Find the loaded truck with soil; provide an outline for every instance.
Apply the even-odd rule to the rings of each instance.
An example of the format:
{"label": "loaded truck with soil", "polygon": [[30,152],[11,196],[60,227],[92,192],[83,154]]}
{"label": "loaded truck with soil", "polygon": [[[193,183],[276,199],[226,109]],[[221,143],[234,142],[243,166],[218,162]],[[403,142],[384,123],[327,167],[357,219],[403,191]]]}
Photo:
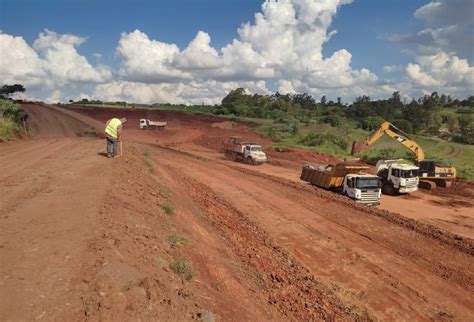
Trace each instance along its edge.
{"label": "loaded truck with soil", "polygon": [[261,144],[256,143],[244,142],[241,137],[231,137],[226,141],[222,142],[221,149],[227,159],[235,161],[240,161],[245,162],[249,164],[262,164],[266,162],[267,158],[266,154],[262,150]]}
{"label": "loaded truck with soil", "polygon": [[381,180],[378,176],[366,173],[369,167],[344,163],[340,163],[335,165],[327,165],[319,166],[305,165],[302,170],[301,177],[302,180],[322,188],[341,193],[351,198],[360,203],[368,205],[379,205],[381,193]]}
{"label": "loaded truck with soil", "polygon": [[167,122],[156,121],[152,121],[148,119],[140,119],[140,129],[148,129],[153,130],[157,129],[160,130],[164,129],[167,124]]}
{"label": "loaded truck with soil", "polygon": [[382,180],[382,193],[389,195],[395,195],[401,193],[411,193],[418,190],[419,179],[418,174],[419,169],[417,166],[401,163],[404,161],[400,159],[398,160],[379,160],[376,165],[376,173]]}

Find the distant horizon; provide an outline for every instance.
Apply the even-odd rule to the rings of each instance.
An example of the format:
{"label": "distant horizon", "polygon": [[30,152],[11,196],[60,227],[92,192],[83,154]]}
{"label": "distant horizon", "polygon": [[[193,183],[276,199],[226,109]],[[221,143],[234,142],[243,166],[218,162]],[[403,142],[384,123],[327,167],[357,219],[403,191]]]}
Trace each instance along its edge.
{"label": "distant horizon", "polygon": [[242,87],[253,93],[307,93],[318,99],[325,94],[330,101],[342,97],[344,102],[353,102],[357,96],[367,95],[374,99],[388,98],[396,90],[406,99],[417,98],[435,91],[463,100],[474,93],[474,53],[473,26],[474,0],[417,0],[408,2],[363,0],[317,0],[169,1],[118,1],[107,0],[92,2],[85,0],[57,1],[5,0],[1,2],[0,51],[0,74],[3,84],[20,83],[26,87],[26,93],[15,97],[52,103],[83,99],[107,101],[125,101],[137,104],[218,104],[231,90]]}

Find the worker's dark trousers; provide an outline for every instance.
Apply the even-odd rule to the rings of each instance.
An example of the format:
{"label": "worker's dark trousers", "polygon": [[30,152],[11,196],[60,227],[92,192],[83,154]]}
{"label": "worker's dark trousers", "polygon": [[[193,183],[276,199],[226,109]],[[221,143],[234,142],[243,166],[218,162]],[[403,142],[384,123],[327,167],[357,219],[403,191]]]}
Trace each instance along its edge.
{"label": "worker's dark trousers", "polygon": [[116,156],[117,154],[117,152],[118,140],[114,138],[107,136],[107,155],[110,156]]}

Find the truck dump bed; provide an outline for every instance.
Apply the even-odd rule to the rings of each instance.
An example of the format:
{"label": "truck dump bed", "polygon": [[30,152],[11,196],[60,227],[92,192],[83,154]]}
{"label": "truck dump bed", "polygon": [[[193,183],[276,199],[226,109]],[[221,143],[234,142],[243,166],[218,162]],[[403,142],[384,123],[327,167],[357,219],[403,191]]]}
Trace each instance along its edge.
{"label": "truck dump bed", "polygon": [[161,127],[165,127],[167,124],[167,122],[163,121],[164,122],[160,121],[149,121],[149,125],[152,126]]}
{"label": "truck dump bed", "polygon": [[242,153],[243,151],[243,145],[241,144],[225,142],[223,142],[222,145],[222,150],[225,151],[230,151],[238,153]]}
{"label": "truck dump bed", "polygon": [[366,166],[354,165],[344,163],[340,163],[335,165],[325,165],[319,166],[305,165],[302,170],[300,178],[304,181],[308,182],[319,187],[327,189],[336,188],[342,186],[346,175],[352,173],[359,173],[364,170],[368,170],[370,168]]}

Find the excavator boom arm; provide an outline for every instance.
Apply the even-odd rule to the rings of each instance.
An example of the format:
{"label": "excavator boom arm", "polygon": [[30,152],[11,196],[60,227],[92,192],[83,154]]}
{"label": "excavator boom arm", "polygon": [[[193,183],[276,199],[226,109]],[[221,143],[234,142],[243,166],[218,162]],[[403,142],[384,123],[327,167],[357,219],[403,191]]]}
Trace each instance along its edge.
{"label": "excavator boom arm", "polygon": [[417,160],[420,161],[424,160],[425,156],[423,151],[421,147],[414,141],[410,139],[399,129],[389,122],[383,122],[377,130],[366,139],[362,144],[358,142],[354,142],[353,145],[352,154],[359,152],[359,151],[372,145],[380,139],[384,134],[394,139],[403,145],[415,154]]}

